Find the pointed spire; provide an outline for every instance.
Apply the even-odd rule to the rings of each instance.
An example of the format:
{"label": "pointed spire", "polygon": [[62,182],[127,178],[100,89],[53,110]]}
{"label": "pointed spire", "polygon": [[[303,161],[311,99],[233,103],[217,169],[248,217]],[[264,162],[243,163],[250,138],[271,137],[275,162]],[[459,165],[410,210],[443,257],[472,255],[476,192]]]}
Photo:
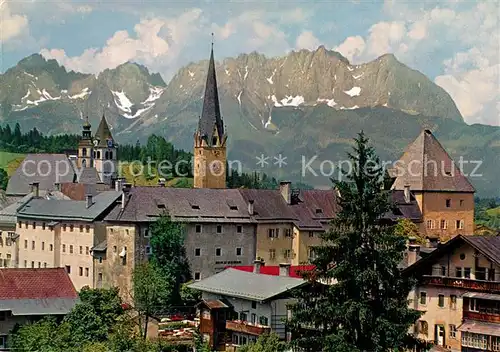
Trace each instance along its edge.
{"label": "pointed spire", "polygon": [[103,115],[95,135],[95,138],[99,141],[99,145],[106,146],[106,141],[109,139],[113,139],[111,133],[104,114]]}
{"label": "pointed spire", "polygon": [[222,138],[224,134],[224,127],[220,111],[219,99],[218,92],[215,66],[213,48],[213,38],[212,41],[212,45],[205,90],[202,114],[199,123],[198,130],[201,137],[205,139],[208,145],[212,145],[213,135],[215,128],[220,138]]}
{"label": "pointed spire", "polygon": [[90,124],[88,116],[86,116],[83,126],[84,128],[88,127],[89,129],[91,126],[91,124]]}

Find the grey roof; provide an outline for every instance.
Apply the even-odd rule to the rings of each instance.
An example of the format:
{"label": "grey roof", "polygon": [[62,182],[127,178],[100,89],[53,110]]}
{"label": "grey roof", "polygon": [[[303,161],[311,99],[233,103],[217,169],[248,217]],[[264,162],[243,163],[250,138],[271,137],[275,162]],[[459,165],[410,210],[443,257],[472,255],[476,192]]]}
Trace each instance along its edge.
{"label": "grey roof", "polygon": [[79,298],[42,298],[40,299],[14,299],[0,300],[0,311],[11,311],[11,314],[15,316],[38,315],[63,315],[69,313],[74,306],[79,302]]}
{"label": "grey roof", "polygon": [[201,137],[205,139],[208,145],[212,145],[212,139],[214,130],[217,129],[217,133],[221,139],[224,134],[224,128],[220,110],[218,91],[216,76],[213,48],[212,48],[210,57],[205,90],[202,114],[199,123],[198,130]]}
{"label": "grey roof", "polygon": [[297,288],[307,283],[305,280],[291,277],[258,274],[251,272],[247,272],[231,268],[226,269],[226,270],[202,280],[189,285],[190,288],[202,291],[226,296],[246,299],[256,301],[266,301],[289,290]]}
{"label": "grey roof", "polygon": [[32,199],[19,209],[17,213],[17,217],[26,218],[44,219],[55,220],[74,220],[93,221],[111,207],[121,196],[121,192],[113,191],[104,191],[93,198],[93,203],[88,209],[86,206],[86,201],[66,200],[49,200],[37,198]]}
{"label": "grey roof", "polygon": [[[399,160],[399,174],[393,184],[393,188],[399,190],[404,190],[405,186],[409,185],[411,190],[418,191],[442,191],[465,192],[475,192],[474,188],[467,178],[461,173],[460,169],[456,166],[451,158],[430,130],[424,130],[413,143],[409,145],[403,155]],[[448,176],[446,172],[452,172]]]}
{"label": "grey roof", "polygon": [[2,210],[4,208],[17,201],[20,197],[11,196],[7,196],[4,190],[0,190],[0,210]]}
{"label": "grey roof", "polygon": [[[17,211],[27,203],[33,198],[33,194],[30,193],[16,201],[0,211],[0,223],[7,225],[15,225],[17,221]],[[56,191],[52,192],[42,190],[39,194],[41,199],[52,200],[56,199],[63,200],[68,200],[69,198],[60,192]]]}
{"label": "grey roof", "polygon": [[87,168],[82,168],[78,170],[77,169],[78,176],[78,183],[87,184],[94,184],[101,183],[101,180],[97,171],[95,167],[85,167]]}
{"label": "grey roof", "polygon": [[130,191],[124,210],[120,205],[115,206],[112,212],[106,217],[106,221],[147,222],[153,221],[166,210],[175,219],[185,222],[193,221],[200,222],[251,222],[247,204],[237,189],[199,189],[156,187],[132,187]]}
{"label": "grey roof", "polygon": [[65,154],[28,154],[12,176],[9,181],[6,191],[6,195],[26,195],[31,192],[31,188],[30,184],[38,181],[40,190],[55,190],[55,183],[73,182],[75,174],[73,161],[72,163]]}
{"label": "grey roof", "polygon": [[90,249],[93,251],[97,251],[101,252],[106,251],[107,247],[107,241],[105,240]]}

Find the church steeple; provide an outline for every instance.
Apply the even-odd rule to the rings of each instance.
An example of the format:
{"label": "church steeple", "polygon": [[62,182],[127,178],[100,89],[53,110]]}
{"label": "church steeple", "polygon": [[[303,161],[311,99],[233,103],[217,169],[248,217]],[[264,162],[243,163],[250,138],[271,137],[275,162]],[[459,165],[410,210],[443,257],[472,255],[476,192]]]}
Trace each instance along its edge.
{"label": "church steeple", "polygon": [[213,41],[212,44],[205,89],[202,114],[199,120],[198,128],[194,136],[194,188],[226,188],[226,143],[227,137],[225,133],[220,109],[214,57],[213,46]]}
{"label": "church steeple", "polygon": [[[213,41],[210,55],[208,71],[205,89],[202,114],[199,122],[198,129],[199,135],[209,146],[213,146],[217,140],[222,140],[224,137],[224,127],[220,109],[217,83],[213,47]],[[213,135],[216,132],[218,136]],[[214,137],[219,137],[215,139]]]}

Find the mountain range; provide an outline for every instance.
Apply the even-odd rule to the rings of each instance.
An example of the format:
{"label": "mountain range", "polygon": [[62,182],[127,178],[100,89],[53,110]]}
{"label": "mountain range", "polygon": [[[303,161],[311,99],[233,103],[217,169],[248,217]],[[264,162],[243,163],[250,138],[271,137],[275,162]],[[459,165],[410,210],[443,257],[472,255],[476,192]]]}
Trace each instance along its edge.
{"label": "mountain range", "polygon": [[[406,66],[389,53],[365,64],[353,65],[340,54],[320,46],[316,51],[293,51],[282,57],[268,57],[255,52],[217,62],[217,75],[222,112],[228,135],[229,160],[240,160],[245,169],[258,169],[275,176],[322,186],[329,185],[329,177],[337,177],[338,169],[332,173],[331,166],[343,160],[357,133],[362,129],[370,137],[381,159],[386,161],[397,160],[407,145],[425,128],[431,129],[453,158],[483,162],[476,172],[482,176],[470,176],[480,195],[500,195],[496,180],[500,165],[500,128],[486,125],[466,125],[455,103],[447,93],[421,73]],[[23,130],[35,127],[46,134],[79,133],[84,117],[88,115],[94,129],[104,112],[115,136],[119,143],[133,143],[144,140],[153,133],[165,136],[179,148],[191,150],[193,136],[201,110],[208,60],[188,64],[180,69],[167,85],[161,76],[136,63],[126,63],[95,75],[68,71],[54,60],[46,60],[37,53],[24,59],[0,76],[0,123],[20,123]],[[261,156],[269,157],[266,163],[255,164]],[[465,172],[470,172],[476,163],[465,164]],[[312,166],[303,173],[303,164]],[[284,161],[279,168],[278,159]]]}

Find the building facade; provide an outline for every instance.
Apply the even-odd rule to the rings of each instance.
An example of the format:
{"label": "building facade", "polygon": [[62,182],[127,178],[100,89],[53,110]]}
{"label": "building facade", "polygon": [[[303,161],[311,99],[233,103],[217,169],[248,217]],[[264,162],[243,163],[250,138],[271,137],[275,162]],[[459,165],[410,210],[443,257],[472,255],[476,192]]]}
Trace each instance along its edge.
{"label": "building facade", "polygon": [[392,189],[414,195],[422,214],[422,221],[420,225],[420,232],[426,236],[440,238],[443,242],[459,234],[470,235],[474,232],[474,188],[432,133],[431,131],[426,129],[412,142],[390,172],[394,180]]}
{"label": "building facade", "polygon": [[449,351],[500,351],[500,270],[500,237],[467,236],[459,235],[436,249],[403,271],[418,278],[418,284],[410,296],[411,307],[424,312],[415,326],[415,331],[419,337],[438,345]]}

